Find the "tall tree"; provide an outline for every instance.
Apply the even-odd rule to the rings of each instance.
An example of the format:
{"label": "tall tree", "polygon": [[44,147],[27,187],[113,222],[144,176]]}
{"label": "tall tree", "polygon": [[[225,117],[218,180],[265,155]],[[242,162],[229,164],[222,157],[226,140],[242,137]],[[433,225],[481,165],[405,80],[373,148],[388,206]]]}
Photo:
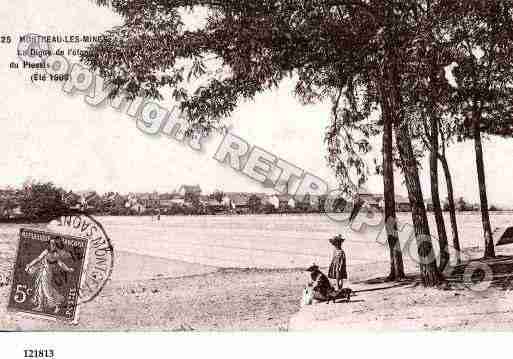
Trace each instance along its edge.
{"label": "tall tree", "polygon": [[439,191],[438,155],[439,139],[439,125],[438,118],[434,116],[431,116],[430,121],[431,132],[430,141],[432,150],[430,152],[430,171],[431,195],[436,224],[437,224],[437,229],[440,251],[440,270],[443,270],[449,262],[450,259],[449,254],[448,242],[440,198]]}
{"label": "tall tree", "polygon": [[406,107],[411,113],[411,119],[416,127],[420,127],[419,135],[413,135],[421,138],[429,151],[430,183],[432,206],[437,228],[440,257],[440,269],[443,270],[450,260],[447,236],[439,192],[439,176],[438,172],[440,125],[441,118],[447,113],[449,107],[447,103],[452,89],[445,77],[445,67],[453,61],[450,51],[450,43],[444,35],[446,29],[440,21],[438,2],[434,1],[426,1],[422,16],[417,20],[419,28],[413,49],[417,58],[415,65],[417,69],[416,76],[409,81],[414,90],[406,97],[409,101]]}
{"label": "tall tree", "polygon": [[393,119],[390,117],[391,113],[386,100],[384,89],[381,89],[381,96],[384,109],[383,113],[387,118],[383,118],[383,138],[382,142],[383,150],[383,176],[384,200],[385,206],[384,211],[387,236],[387,241],[389,246],[390,256],[390,270],[389,279],[400,279],[405,277],[404,267],[398,234],[396,215],[395,190],[393,167],[394,166],[393,153]]}
{"label": "tall tree", "polygon": [[[432,197],[439,197],[438,190],[433,191],[434,186],[438,187],[438,167],[435,172],[432,169],[439,164],[434,161],[433,157],[437,158],[441,165],[443,170],[446,185],[447,195],[447,207],[442,208],[439,199],[437,206],[433,201],[433,208],[439,206],[440,214],[436,216],[442,216],[442,211],[446,209],[449,213],[452,233],[452,244],[455,251],[455,255],[456,263],[460,263],[461,261],[458,225],[457,226],[456,210],[452,177],[446,154],[446,148],[450,140],[454,135],[454,131],[451,130],[452,124],[450,120],[446,118],[438,118],[436,124],[440,137],[435,140],[426,119],[424,119],[422,125],[423,129],[420,129],[421,134],[417,134],[423,141],[430,153],[430,176],[432,193]],[[449,254],[447,250],[445,259],[449,261]],[[443,248],[443,241],[439,241],[440,248]],[[442,259],[440,267],[444,267]],[[443,217],[437,221],[443,222]],[[434,150],[438,144],[438,149]]]}
{"label": "tall tree", "polygon": [[428,71],[428,88],[427,105],[429,118],[430,160],[430,172],[431,196],[437,229],[440,255],[440,270],[443,270],[449,262],[450,258],[447,237],[439,192],[438,155],[440,130],[439,123],[443,112],[438,108],[446,104],[439,98],[444,98],[443,94],[448,92],[444,91],[448,86],[447,81],[445,78],[444,66],[448,65],[447,61],[451,56],[444,56],[444,49],[440,38],[444,38],[437,33],[437,19],[430,3],[428,3],[427,12],[428,27],[427,31],[428,37],[427,65]]}
{"label": "tall tree", "polygon": [[422,192],[418,170],[418,166],[412,142],[412,125],[408,117],[409,92],[413,90],[410,78],[416,71],[416,59],[410,55],[415,47],[415,40],[417,40],[417,26],[419,22],[419,12],[423,11],[422,2],[411,2],[404,7],[405,4],[396,3],[398,7],[388,6],[384,10],[385,19],[389,25],[385,27],[384,35],[387,46],[384,50],[386,63],[386,71],[383,80],[388,89],[389,106],[394,122],[394,128],[396,141],[409,199],[412,210],[412,216],[417,244],[421,277],[424,285],[429,286],[437,285],[441,279],[437,266],[431,239],[429,225]]}
{"label": "tall tree", "polygon": [[456,261],[457,265],[461,263],[461,249],[459,239],[459,234],[456,215],[456,210],[454,196],[454,191],[453,186],[452,177],[446,154],[446,150],[449,134],[443,130],[441,132],[441,151],[438,152],[438,157],[442,165],[444,173],[447,191],[447,195],[448,207],[450,218],[452,233],[452,239],[453,247],[455,251]]}
{"label": "tall tree", "polygon": [[509,0],[473,0],[469,1],[454,1],[445,9],[448,13],[447,19],[452,22],[457,67],[453,70],[458,86],[454,99],[454,112],[460,122],[460,139],[472,139],[474,144],[485,247],[484,257],[494,257],[495,253],[489,213],[483,152],[482,137],[484,133],[493,135],[510,136],[513,132],[513,2]]}

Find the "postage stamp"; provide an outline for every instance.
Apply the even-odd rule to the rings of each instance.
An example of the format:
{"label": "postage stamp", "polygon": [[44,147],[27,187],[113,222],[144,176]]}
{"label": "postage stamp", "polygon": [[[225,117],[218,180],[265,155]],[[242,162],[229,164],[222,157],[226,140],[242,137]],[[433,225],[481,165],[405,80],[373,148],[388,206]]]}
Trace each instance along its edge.
{"label": "postage stamp", "polygon": [[19,233],[19,239],[18,250],[13,275],[13,280],[8,305],[8,309],[54,319],[76,322],[78,313],[78,304],[79,292],[84,276],[84,270],[87,259],[87,252],[88,244],[87,239],[39,230],[22,228]]}
{"label": "postage stamp", "polygon": [[43,318],[67,321],[73,323],[78,323],[79,306],[94,299],[102,290],[111,276],[114,262],[113,249],[111,242],[101,224],[91,217],[85,214],[73,214],[60,217],[49,222],[45,229],[21,228],[19,234],[18,249],[12,276],[12,285],[8,303],[8,310],[15,312],[20,312]]}

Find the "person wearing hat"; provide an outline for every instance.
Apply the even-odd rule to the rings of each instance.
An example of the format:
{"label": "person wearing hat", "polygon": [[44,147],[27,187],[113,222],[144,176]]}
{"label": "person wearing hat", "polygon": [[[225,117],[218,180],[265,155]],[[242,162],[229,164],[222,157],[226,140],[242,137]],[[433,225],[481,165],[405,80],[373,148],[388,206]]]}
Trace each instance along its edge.
{"label": "person wearing hat", "polygon": [[328,278],[325,274],[320,271],[319,267],[315,264],[314,264],[305,270],[311,273],[311,282],[309,285],[313,291],[313,298],[320,301],[324,301],[329,300],[330,296],[333,294],[334,290]]}
{"label": "person wearing hat", "polygon": [[342,244],[345,240],[340,234],[328,240],[335,247],[333,254],[331,262],[328,273],[328,278],[334,279],[336,280],[337,290],[339,290],[343,288],[344,279],[347,279],[346,258],[345,253],[342,248]]}

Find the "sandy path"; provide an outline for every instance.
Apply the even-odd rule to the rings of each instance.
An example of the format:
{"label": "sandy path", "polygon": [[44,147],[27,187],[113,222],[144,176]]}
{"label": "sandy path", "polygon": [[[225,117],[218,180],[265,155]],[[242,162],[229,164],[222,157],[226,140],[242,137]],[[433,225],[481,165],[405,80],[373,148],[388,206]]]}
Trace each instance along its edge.
{"label": "sandy path", "polygon": [[[255,272],[250,273],[234,270],[182,278],[164,279],[145,281],[111,283],[94,301],[82,306],[79,325],[74,326],[25,317],[20,315],[4,312],[5,302],[1,301],[0,328],[6,330],[167,330],[278,330],[287,328],[290,317],[299,310],[298,298],[303,284],[300,273],[291,271]],[[0,290],[0,296],[6,297],[7,291],[5,287]]]}
{"label": "sandy path", "polygon": [[134,281],[154,279],[165,278],[173,278],[211,273],[217,270],[216,267],[190,263],[157,257],[146,256],[128,252],[116,251],[114,259],[114,266],[111,279],[113,282],[124,281]]}
{"label": "sandy path", "polygon": [[[351,281],[348,285],[356,290],[365,290],[356,295],[350,303],[318,304],[306,307],[300,311],[299,300],[301,291],[307,280],[307,273],[296,269],[269,270],[257,269],[222,269],[125,253],[117,258],[118,277],[110,282],[95,300],[82,306],[79,324],[75,326],[35,319],[5,312],[5,299],[8,293],[8,287],[0,287],[0,328],[4,330],[209,330],[353,330],[423,330],[450,329],[513,330],[513,293],[496,288],[478,295],[466,290],[440,290],[415,287],[411,284],[399,287],[384,288],[389,284],[364,284],[359,281],[369,278],[369,265],[350,266],[349,270]],[[386,266],[377,266],[371,270],[386,273]],[[180,276],[173,279],[167,276]]]}
{"label": "sandy path", "polygon": [[[511,331],[513,327],[513,292],[494,288],[483,294],[476,294],[468,290],[443,290],[406,286],[379,290],[375,292],[365,292],[359,293],[348,303],[326,304],[322,303],[305,307],[291,319],[289,330],[364,330],[368,331],[395,330],[479,330],[499,331],[504,330]],[[362,288],[355,286],[357,290]]]}

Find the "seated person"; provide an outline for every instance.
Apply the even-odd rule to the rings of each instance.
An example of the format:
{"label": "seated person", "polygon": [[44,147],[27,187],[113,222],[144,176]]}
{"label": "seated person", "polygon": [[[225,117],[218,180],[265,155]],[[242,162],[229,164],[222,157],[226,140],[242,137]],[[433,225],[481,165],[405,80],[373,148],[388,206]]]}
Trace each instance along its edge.
{"label": "seated person", "polygon": [[334,295],[335,291],[330,282],[327,276],[323,273],[322,273],[317,265],[313,264],[313,265],[305,270],[311,272],[311,281],[309,285],[313,290],[313,299],[321,301],[326,301],[330,299],[330,297]]}

